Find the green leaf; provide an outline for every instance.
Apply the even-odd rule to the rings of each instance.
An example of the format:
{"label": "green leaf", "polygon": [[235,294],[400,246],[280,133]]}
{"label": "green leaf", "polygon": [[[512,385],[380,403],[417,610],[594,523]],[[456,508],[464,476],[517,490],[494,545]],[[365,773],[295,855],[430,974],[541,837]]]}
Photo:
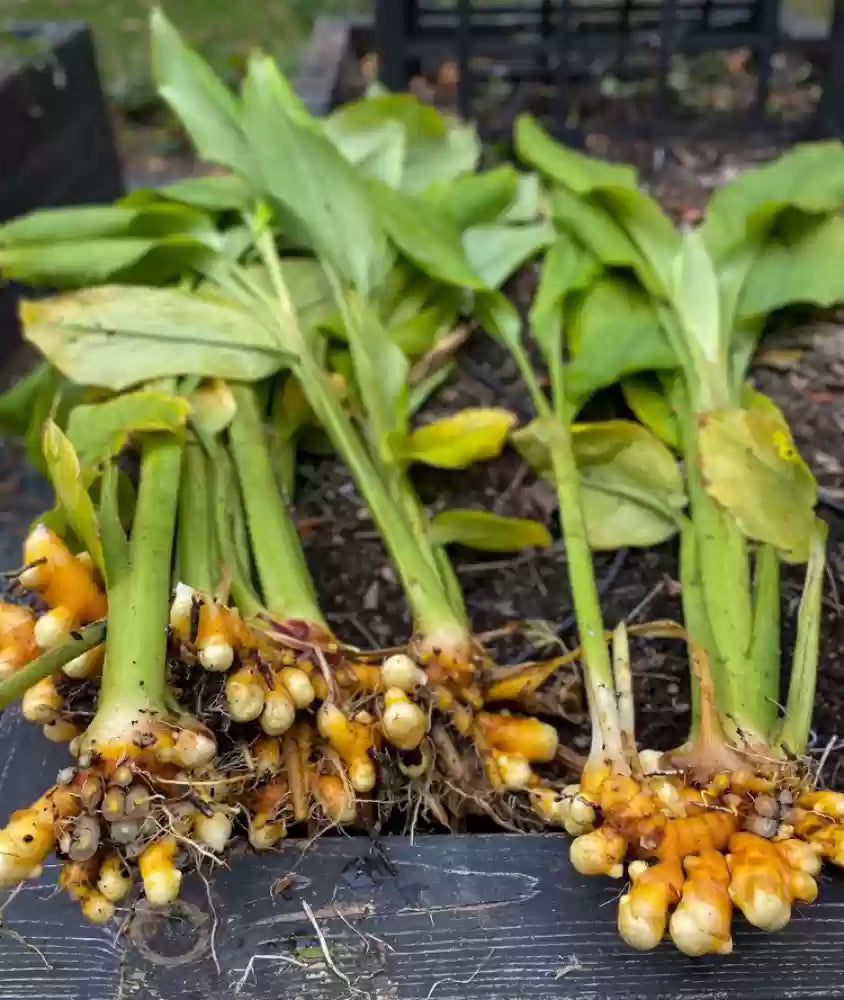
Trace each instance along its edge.
{"label": "green leaf", "polygon": [[190,272],[199,270],[214,257],[214,251],[206,240],[187,236],[171,236],[158,238],[111,238],[58,242],[53,244],[12,246],[0,249],[0,268],[5,278],[33,284],[45,284],[60,288],[76,287],[104,283],[108,281],[165,284]]}
{"label": "green leaf", "polygon": [[0,247],[15,247],[49,244],[58,242],[83,243],[90,240],[112,237],[151,237],[214,231],[207,216],[186,206],[151,203],[146,203],[138,207],[122,205],[98,205],[37,210],[0,226]]}
{"label": "green leaf", "polygon": [[184,429],[192,407],[187,400],[167,392],[145,390],[122,394],[102,403],[77,405],[71,409],[67,426],[67,436],[77,455],[80,465],[86,470],[94,468],[97,464],[118,454],[127,443],[131,435],[141,432],[160,431],[177,432]]}
{"label": "green leaf", "polygon": [[518,226],[495,224],[471,227],[463,233],[463,245],[467,260],[485,285],[491,288],[498,288],[524,264],[535,257],[539,252],[553,243],[556,235],[553,225],[548,221]]}
{"label": "green leaf", "polygon": [[[620,419],[600,423],[572,425],[572,441],[575,458],[580,476],[584,510],[590,547],[597,550],[613,549],[627,546],[648,547],[672,537],[678,529],[679,516],[685,504],[682,476],[676,461],[668,449],[651,433],[637,424]],[[543,476],[553,481],[552,465],[541,420],[536,420],[512,435],[510,439],[528,463]]]}
{"label": "green leaf", "polygon": [[629,375],[621,379],[621,389],[628,406],[642,424],[651,430],[667,445],[675,451],[680,450],[679,426],[676,416],[657,378],[648,373]]}
{"label": "green leaf", "polygon": [[429,306],[398,323],[391,321],[387,330],[392,341],[399,346],[408,357],[418,357],[430,350],[441,337],[454,328],[459,318],[459,307],[448,301],[442,301]]}
{"label": "green leaf", "polygon": [[635,170],[631,166],[613,164],[570,149],[553,140],[530,115],[523,114],[518,117],[515,127],[515,144],[517,154],[521,160],[539,171],[548,178],[568,188],[576,194],[587,194],[598,188],[626,188],[634,191],[638,188]]}
{"label": "green leaf", "polygon": [[327,124],[326,130],[344,156],[364,175],[376,179],[395,189],[401,188],[406,152],[406,134],[404,128],[399,123],[388,121],[360,133],[341,137],[331,135]]}
{"label": "green leaf", "polygon": [[764,234],[776,217],[787,207],[808,213],[827,213],[837,211],[844,203],[844,144],[836,140],[820,142],[798,145],[769,164],[744,172],[738,179],[716,191],[710,199],[701,231],[711,255],[718,261],[750,241]]}
{"label": "green leaf", "polygon": [[243,89],[244,125],[257,160],[262,188],[295,217],[307,233],[311,246],[337,273],[344,282],[350,282],[363,296],[369,296],[384,279],[390,266],[390,252],[381,222],[375,212],[365,180],[326,137],[291,111],[280,91],[278,70],[267,57],[252,56]]}
{"label": "green leaf", "polygon": [[468,408],[418,428],[411,433],[400,437],[395,435],[390,440],[391,449],[398,459],[407,463],[418,462],[439,468],[462,469],[476,462],[485,461],[495,457],[501,452],[516,421],[515,416],[509,411],[498,408]]}
{"label": "green leaf", "polygon": [[460,544],[480,551],[497,552],[519,551],[533,547],[546,548],[554,542],[545,526],[534,520],[503,516],[484,511],[467,509],[453,509],[444,511],[434,516],[430,523],[429,534],[432,542],[436,545]]}
{"label": "green leaf", "polygon": [[553,141],[529,116],[521,116],[516,127],[516,146],[520,157],[556,183],[551,194],[554,215],[558,222],[575,235],[607,266],[634,268],[648,289],[658,294],[664,290],[672,261],[679,244],[678,234],[670,221],[661,211],[655,201],[638,188],[635,173],[630,167],[605,162],[568,149]]}
{"label": "green leaf", "polygon": [[251,206],[253,199],[250,189],[242,179],[234,174],[225,174],[189,178],[155,189],[158,195],[195,207],[213,212],[234,211],[245,211]]}
{"label": "green leaf", "polygon": [[808,558],[817,494],[817,486],[810,469],[799,455],[784,417],[771,401],[757,395],[751,408],[714,411],[699,415],[698,432],[701,471],[706,491],[733,516],[740,529],[748,538],[775,546],[788,561],[803,562]]}
{"label": "green leaf", "polygon": [[711,365],[718,371],[724,370],[727,358],[728,338],[721,333],[719,288],[714,266],[700,232],[695,229],[684,234],[680,251],[675,258],[673,266],[671,300],[684,331],[684,339],[693,349],[693,357]]}
{"label": "green leaf", "polygon": [[254,170],[252,157],[242,129],[240,109],[237,100],[203,59],[187,45],[159,8],[154,8],[150,16],[152,71],[159,95],[171,108],[188,134],[201,159],[227,166],[246,176],[251,176]]}
{"label": "green leaf", "polygon": [[801,225],[793,225],[767,242],[757,257],[747,277],[739,303],[739,316],[745,319],[760,317],[788,305],[802,303],[828,307],[844,300],[844,217],[832,217],[807,220]]}
{"label": "green leaf", "polygon": [[543,262],[540,283],[529,314],[531,330],[550,369],[562,363],[562,330],[564,319],[564,309],[567,296],[585,289],[594,281],[600,272],[600,266],[594,257],[566,235],[560,235],[547,252]]}
{"label": "green leaf", "polygon": [[475,313],[478,323],[491,336],[509,349],[519,350],[521,346],[522,319],[512,302],[499,291],[481,293],[475,296]]}
{"label": "green leaf", "polygon": [[567,388],[571,398],[583,401],[600,388],[612,385],[624,376],[641,371],[673,369],[677,367],[676,359],[648,297],[637,283],[617,277],[606,277],[597,281],[585,294],[569,321],[569,346],[573,356],[566,373]]}
{"label": "green leaf", "polygon": [[475,170],[480,153],[480,145],[474,128],[442,115],[433,107],[408,94],[387,94],[367,97],[347,104],[331,114],[325,123],[326,134],[355,163],[361,162],[356,155],[373,136],[392,137],[393,146],[388,155],[394,156],[397,149],[401,151],[397,182],[390,185],[412,193],[417,193],[438,181],[448,181]]}
{"label": "green leaf", "polygon": [[31,416],[39,398],[45,395],[51,400],[55,391],[56,383],[55,373],[49,364],[42,362],[32,371],[17,381],[5,392],[0,397],[0,433],[12,437],[23,437],[29,428]]}
{"label": "green leaf", "polygon": [[[513,203],[518,193],[520,176],[511,165],[504,165],[490,170],[474,174],[466,174],[451,181],[444,181],[431,185],[424,193],[424,198],[434,203],[450,220],[460,232],[472,226],[487,224],[497,221]],[[516,221],[534,221],[535,215]]]}
{"label": "green leaf", "polygon": [[46,420],[43,433],[43,451],[48,474],[60,505],[76,535],[87,550],[98,569],[105,575],[105,567],[96,511],[85,486],[79,461],[72,444],[53,420]]}
{"label": "green leaf", "polygon": [[474,271],[464,251],[459,232],[446,215],[422,199],[397,192],[383,184],[372,181],[369,188],[370,196],[382,226],[399,250],[429,276],[445,283],[471,289],[485,289],[484,282]]}
{"label": "green leaf", "polygon": [[524,223],[534,221],[543,213],[543,203],[545,198],[540,179],[538,174],[519,172],[517,190],[513,202],[501,216],[500,221],[511,223]]}
{"label": "green leaf", "polygon": [[25,335],[59,371],[77,383],[100,386],[118,391],[147,380],[179,374],[193,374],[250,381],[263,378],[284,366],[291,358],[278,350],[272,333],[246,309],[219,297],[212,302],[181,290],[108,285],[21,304],[20,311]]}

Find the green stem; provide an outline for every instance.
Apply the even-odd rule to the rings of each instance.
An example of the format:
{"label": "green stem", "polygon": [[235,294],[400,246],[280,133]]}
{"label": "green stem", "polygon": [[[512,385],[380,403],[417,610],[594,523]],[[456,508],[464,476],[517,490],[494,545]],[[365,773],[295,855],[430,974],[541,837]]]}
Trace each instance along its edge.
{"label": "green stem", "polygon": [[578,627],[584,672],[592,719],[593,735],[600,733],[604,749],[612,756],[622,757],[617,715],[613,719],[611,709],[615,701],[613,673],[604,628],[591,550],[589,546],[578,473],[572,445],[571,430],[566,421],[547,417],[548,442],[558,496],[563,538],[566,551],[567,569]]}
{"label": "green stem", "polygon": [[770,545],[762,545],[756,552],[753,597],[753,625],[750,658],[757,687],[756,696],[759,705],[760,719],[764,727],[763,733],[767,738],[773,736],[778,718],[779,686],[781,654],[780,641],[781,619],[780,596],[780,560],[776,549]]}
{"label": "green stem", "polygon": [[300,359],[300,383],[311,407],[349,469],[367,504],[401,579],[414,619],[415,628],[427,635],[443,630],[468,632],[468,625],[463,615],[454,608],[438,571],[420,551],[417,539],[402,507],[388,490],[359,435],[350,422],[324,372],[309,353],[305,351]]}
{"label": "green stem", "polygon": [[106,636],[107,623],[103,620],[89,625],[79,630],[78,637],[47,651],[0,683],[0,710],[4,709],[17,700],[31,687],[48,676],[56,672],[74,659],[101,643]]}
{"label": "green stem", "polygon": [[265,604],[272,615],[282,618],[296,618],[323,625],[325,621],[319,608],[297,530],[286,508],[286,499],[279,494],[262,419],[253,390],[247,386],[232,383],[232,389],[237,406],[237,412],[229,428],[229,440],[238,476],[253,553]]}
{"label": "green stem", "polygon": [[723,664],[722,683],[716,686],[719,710],[729,729],[736,729],[750,742],[765,742],[764,714],[760,709],[750,656],[750,641],[752,628],[751,591],[746,541],[734,519],[706,491],[701,473],[695,416],[679,380],[675,394],[693,529],[695,534],[703,600],[714,646],[704,650],[712,663],[717,659]]}
{"label": "green stem", "polygon": [[780,745],[788,752],[794,755],[804,754],[811,727],[819,653],[823,584],[828,528],[825,522],[816,517],[812,539],[804,586],[798,613],[797,633],[785,715],[779,739]]}
{"label": "green stem", "polygon": [[279,347],[285,350],[295,349],[298,361],[296,374],[309,405],[351,473],[369,509],[401,579],[414,620],[414,629],[428,635],[444,631],[454,634],[468,634],[469,628],[464,616],[455,610],[439,573],[419,550],[416,537],[406,521],[405,513],[387,488],[364,443],[345,412],[327,376],[302,332],[284,278],[275,245],[270,234],[264,232],[256,235],[256,245],[268,270],[280,307],[275,329]]}
{"label": "green stem", "polygon": [[200,442],[188,439],[183,450],[178,519],[177,558],[179,581],[199,590],[203,594],[210,595],[214,593],[216,572],[213,563],[213,532],[211,499],[209,495],[206,458]]}
{"label": "green stem", "polygon": [[[221,570],[229,581],[232,599],[242,615],[248,618],[256,616],[265,610],[251,584],[251,567],[248,540],[246,536],[245,517],[242,510],[234,467],[227,451],[217,439],[203,441],[206,448],[211,471],[216,542],[220,552]],[[241,529],[245,538],[240,540]]]}
{"label": "green stem", "polygon": [[140,479],[130,543],[129,566],[108,584],[109,628],[97,717],[106,717],[115,705],[160,709],[166,705],[167,686],[166,669],[167,630],[169,613],[171,562],[179,492],[182,444],[176,437],[162,434],[150,434],[144,439],[141,449]]}

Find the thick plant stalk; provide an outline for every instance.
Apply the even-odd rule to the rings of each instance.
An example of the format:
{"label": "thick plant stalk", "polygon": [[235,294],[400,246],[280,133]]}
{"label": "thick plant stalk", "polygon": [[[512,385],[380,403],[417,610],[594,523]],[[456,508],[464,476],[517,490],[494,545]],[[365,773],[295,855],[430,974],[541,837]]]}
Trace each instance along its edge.
{"label": "thick plant stalk", "polygon": [[237,412],[229,428],[231,451],[237,470],[256,565],[266,606],[271,614],[280,619],[291,618],[326,625],[318,605],[296,528],[285,507],[285,498],[280,498],[254,390],[249,386],[232,384],[232,390],[237,406]]}

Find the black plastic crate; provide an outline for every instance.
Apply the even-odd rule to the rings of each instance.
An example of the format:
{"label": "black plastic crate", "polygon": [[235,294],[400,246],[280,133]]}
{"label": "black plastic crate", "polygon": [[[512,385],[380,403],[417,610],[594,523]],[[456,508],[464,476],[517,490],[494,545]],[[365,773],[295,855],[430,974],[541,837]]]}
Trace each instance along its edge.
{"label": "black plastic crate", "polygon": [[[1,221],[41,207],[110,201],[124,193],[122,173],[100,84],[91,32],[83,22],[0,22],[0,216]],[[0,285],[0,363],[4,362],[19,340],[16,317],[16,288]]]}
{"label": "black plastic crate", "polygon": [[[476,118],[488,137],[507,134],[517,112],[525,107],[546,118],[557,135],[581,141],[589,130],[654,138],[693,133],[776,129],[815,134],[841,131],[844,120],[844,0],[835,0],[832,20],[827,23],[799,17],[778,0],[527,0],[496,3],[467,0],[377,0],[376,33],[380,80],[392,89],[403,89],[417,76],[435,78],[444,65],[451,66],[454,105],[464,116]],[[747,64],[731,83],[734,93],[724,108],[723,85],[710,101],[678,99],[677,79],[689,70],[713,76],[713,68],[742,58]],[[613,116],[606,113],[608,90],[637,95]],[[803,99],[785,104],[793,87]]]}

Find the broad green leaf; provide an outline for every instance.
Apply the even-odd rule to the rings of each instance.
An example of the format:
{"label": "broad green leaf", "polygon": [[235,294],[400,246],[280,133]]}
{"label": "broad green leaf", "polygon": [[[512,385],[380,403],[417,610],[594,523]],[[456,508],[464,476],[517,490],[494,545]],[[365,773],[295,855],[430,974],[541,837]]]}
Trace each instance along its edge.
{"label": "broad green leaf", "polygon": [[[461,232],[469,227],[496,222],[513,203],[518,193],[520,176],[511,165],[502,165],[491,170],[461,176],[452,181],[444,181],[431,185],[424,193],[424,198],[434,203],[446,214],[457,229]],[[535,221],[536,213],[517,221]]]}
{"label": "broad green leaf", "polygon": [[370,197],[381,225],[401,252],[429,276],[445,283],[471,289],[485,289],[484,282],[475,272],[467,258],[457,229],[446,215],[422,199],[397,192],[383,184],[373,181],[369,187]]}
{"label": "broad green leaf", "polygon": [[123,204],[85,206],[37,210],[0,226],[0,247],[16,247],[67,242],[76,244],[96,239],[112,237],[156,237],[172,235],[205,234],[213,233],[213,228],[207,216],[191,207],[157,202],[148,202],[136,207]]}
{"label": "broad green leaf", "polygon": [[418,357],[430,350],[439,339],[455,327],[459,317],[459,307],[448,301],[444,301],[427,307],[398,323],[391,321],[388,330],[391,340],[398,345],[409,358]]}
{"label": "broad green leaf", "polygon": [[463,245],[467,259],[475,272],[489,288],[498,288],[523,265],[534,258],[539,252],[554,242],[556,233],[551,222],[544,221],[518,226],[495,224],[475,226],[463,232]]}
{"label": "broad green leaf", "polygon": [[55,391],[56,383],[55,373],[48,363],[42,362],[32,371],[17,381],[5,392],[0,397],[0,433],[6,436],[24,437],[30,425],[31,415],[36,407],[39,397],[45,396],[51,400]]}
{"label": "broad green leaf", "polygon": [[193,374],[250,381],[263,378],[283,367],[291,358],[278,349],[272,333],[246,309],[233,302],[212,301],[178,290],[109,285],[20,304],[24,334],[60,372],[76,383],[100,386],[118,391],[148,380],[180,374]]}
{"label": "broad green leaf", "polygon": [[557,187],[551,191],[551,200],[553,215],[558,226],[578,240],[607,268],[629,269],[635,272],[645,287],[656,294],[663,293],[664,284],[623,225],[619,217],[591,198],[577,195],[563,188]]}
{"label": "broad green leaf", "polygon": [[787,305],[802,303],[828,307],[844,300],[844,218],[837,216],[807,220],[802,226],[792,225],[786,232],[776,235],[767,242],[757,257],[747,277],[739,303],[739,317],[746,319],[761,317]]}
{"label": "broad green leaf", "polygon": [[531,330],[551,371],[563,362],[562,341],[565,302],[568,295],[584,290],[595,280],[600,272],[600,266],[595,258],[569,237],[561,233],[547,252],[543,262],[540,283],[529,314]]}
{"label": "broad green leaf", "polygon": [[399,123],[387,121],[364,132],[342,137],[334,136],[326,130],[344,156],[363,174],[376,179],[395,189],[401,188],[406,152],[406,134],[404,129]]}
{"label": "broad green leaf", "polygon": [[521,348],[522,319],[512,302],[499,291],[478,293],[475,297],[475,315],[480,326],[491,336],[510,350]]}
{"label": "broad green leaf", "polygon": [[[682,476],[677,463],[669,450],[651,433],[637,424],[620,419],[601,423],[572,425],[572,444],[581,481],[583,506],[590,546],[595,550],[613,549],[626,546],[646,547],[662,542],[676,533],[680,514],[685,504]],[[511,435],[513,444],[536,471],[553,482],[553,471],[541,419],[535,421]]]}
{"label": "broad green leaf", "polygon": [[213,436],[219,434],[229,426],[236,412],[236,402],[231,389],[225,380],[216,379],[204,379],[187,397],[190,413],[190,423],[203,434]]}
{"label": "broad green leaf", "polygon": [[44,427],[42,443],[47,470],[58,501],[74,532],[91,556],[96,566],[105,575],[105,567],[96,511],[86,488],[78,458],[70,441],[52,420],[48,420]]}
{"label": "broad green leaf", "polygon": [[393,185],[411,193],[418,193],[436,181],[448,181],[475,170],[481,149],[474,128],[443,115],[430,105],[411,95],[385,93],[346,104],[329,116],[325,123],[325,131],[335,144],[348,155],[361,148],[374,133],[385,133],[385,127],[402,136],[401,148],[400,183]]}
{"label": "broad green leaf", "polygon": [[59,288],[77,287],[110,281],[164,284],[202,267],[213,258],[215,252],[206,240],[187,236],[171,236],[158,238],[109,238],[58,242],[50,244],[13,246],[0,248],[0,270],[5,278],[33,284],[46,284]]}
{"label": "broad green leaf", "polygon": [[600,388],[612,385],[622,377],[640,371],[674,369],[678,364],[649,298],[637,283],[617,277],[606,277],[600,279],[587,290],[569,320],[569,345],[572,357],[566,372],[567,391],[572,399],[583,401]]}
{"label": "broad green leaf", "polygon": [[408,463],[419,462],[439,468],[456,469],[464,468],[476,462],[486,461],[500,454],[516,421],[515,416],[509,411],[498,408],[468,408],[459,412],[423,426],[404,436],[394,436],[390,442],[393,452],[400,460]]}
{"label": "broad green leaf", "polygon": [[201,159],[228,166],[244,176],[251,176],[254,170],[252,154],[244,135],[238,102],[207,63],[187,45],[159,8],[154,8],[150,16],[152,71],[159,95],[170,107],[190,137]]}
{"label": "broad green leaf", "polygon": [[551,545],[553,540],[545,526],[534,520],[503,516],[480,510],[464,509],[454,509],[444,511],[434,516],[430,522],[429,535],[434,545],[460,544],[480,551],[499,552],[519,551],[534,547],[545,548]]}
{"label": "broad green leaf", "polygon": [[785,419],[770,400],[756,400],[751,408],[714,411],[698,416],[698,435],[701,470],[706,491],[732,514],[742,532],[750,539],[771,544],[789,561],[804,562],[808,556],[817,497],[817,486],[810,469],[799,455]]}
{"label": "broad green leaf", "polygon": [[167,392],[144,390],[135,392],[124,393],[104,402],[74,406],[70,412],[67,428],[67,436],[75,451],[81,467],[86,470],[94,468],[99,462],[117,455],[127,443],[131,435],[141,432],[157,431],[178,432],[185,427],[191,408],[187,400]]}
{"label": "broad green leaf", "polygon": [[242,179],[233,173],[223,175],[211,175],[185,179],[156,189],[158,195],[211,212],[234,211],[244,211],[251,206],[253,200],[251,190]]}
{"label": "broad green leaf", "polygon": [[699,231],[692,230],[684,234],[680,250],[674,261],[672,277],[671,300],[684,333],[684,339],[692,349],[692,356],[720,371],[725,370],[727,355],[727,336],[721,335],[719,288],[714,266]]}
{"label": "broad green leaf", "polygon": [[764,234],[776,217],[786,208],[793,208],[805,213],[826,213],[838,211],[844,203],[844,144],[836,140],[798,145],[769,164],[744,172],[739,178],[715,192],[710,199],[701,231],[711,255],[719,261],[747,241]]}
{"label": "broad green leaf", "polygon": [[264,57],[255,56],[250,59],[248,74],[243,87],[243,123],[256,157],[262,188],[296,218],[307,233],[312,249],[333,268],[344,283],[349,281],[363,296],[369,296],[384,279],[390,266],[390,253],[383,227],[373,206],[365,180],[325,136],[292,113],[278,92],[278,72],[272,61]]}
{"label": "broad green leaf", "polygon": [[550,179],[581,195],[587,194],[598,188],[625,188],[635,191],[637,187],[636,173],[631,166],[614,164],[584,154],[568,148],[552,139],[530,115],[523,114],[518,117],[515,127],[515,144],[517,154],[521,160],[536,169]]}
{"label": "broad green leaf", "polygon": [[657,378],[648,373],[629,375],[621,379],[621,389],[627,404],[638,419],[667,445],[675,451],[680,449],[679,428],[676,416]]}
{"label": "broad green leaf", "polygon": [[524,223],[534,221],[544,213],[544,204],[546,197],[542,187],[539,175],[535,173],[519,172],[517,190],[513,202],[501,216],[500,221],[511,223]]}

